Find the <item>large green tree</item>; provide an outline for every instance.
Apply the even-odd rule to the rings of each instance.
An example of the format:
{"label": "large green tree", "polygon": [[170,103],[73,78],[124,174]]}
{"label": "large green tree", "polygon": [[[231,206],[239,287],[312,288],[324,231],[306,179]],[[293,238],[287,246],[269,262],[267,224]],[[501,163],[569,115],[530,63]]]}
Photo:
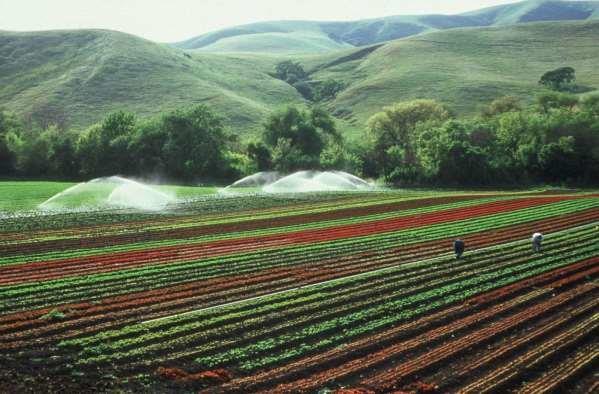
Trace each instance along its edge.
{"label": "large green tree", "polygon": [[163,150],[163,156],[167,174],[175,178],[189,181],[199,179],[213,180],[226,178],[231,176],[231,169],[226,159],[226,149],[227,139],[221,118],[205,105],[198,105],[188,109],[174,111],[163,116],[161,123],[167,137]]}
{"label": "large green tree", "polygon": [[165,128],[163,128],[160,119],[156,118],[139,123],[130,139],[128,148],[135,168],[135,172],[139,174],[166,175],[166,166],[163,155],[163,148],[167,141],[168,135]]}
{"label": "large green tree", "polygon": [[433,100],[413,100],[415,101],[400,102],[384,108],[381,112],[375,114],[367,121],[367,130],[377,162],[377,166],[382,174],[394,183],[409,183],[417,181],[419,166],[415,145],[417,138],[416,127],[422,123],[440,123],[450,118],[450,112],[440,103]]}
{"label": "large green tree", "polygon": [[4,110],[0,109],[0,174],[11,174],[16,170],[15,167],[16,155],[10,148],[9,143],[9,139],[15,137],[21,133],[23,128],[23,125],[15,115]]}
{"label": "large green tree", "polygon": [[286,172],[301,169],[314,169],[320,167],[320,154],[326,146],[333,142],[339,143],[341,138],[336,129],[334,120],[323,108],[317,107],[310,110],[301,110],[294,106],[290,106],[270,116],[264,126],[263,138],[264,142],[273,152],[272,163],[275,169]]}
{"label": "large green tree", "polygon": [[485,125],[475,121],[467,121],[449,120],[441,125],[432,127],[425,125],[421,128],[417,145],[417,153],[422,169],[425,180],[433,183],[438,182],[446,184],[470,185],[491,183],[494,173],[492,166],[491,154],[492,148],[495,144],[495,139],[490,130]]}
{"label": "large green tree", "polygon": [[129,174],[134,173],[135,167],[129,155],[128,149],[130,140],[136,127],[136,119],[134,114],[122,111],[118,111],[109,114],[101,123],[92,126],[82,133],[78,142],[78,153],[81,163],[81,171],[83,175],[90,176],[106,176],[118,174]]}
{"label": "large green tree", "polygon": [[275,67],[276,77],[292,85],[307,78],[307,74],[304,69],[302,65],[298,62],[289,60],[278,63]]}
{"label": "large green tree", "polygon": [[562,67],[547,72],[542,75],[538,83],[554,90],[559,90],[563,89],[565,85],[573,83],[576,79],[575,74],[575,70],[571,67]]}

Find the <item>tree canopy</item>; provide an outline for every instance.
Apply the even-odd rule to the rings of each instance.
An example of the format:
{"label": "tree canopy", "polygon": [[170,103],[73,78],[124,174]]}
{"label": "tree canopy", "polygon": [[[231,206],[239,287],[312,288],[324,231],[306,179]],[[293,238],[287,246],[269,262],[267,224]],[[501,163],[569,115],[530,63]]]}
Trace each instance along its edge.
{"label": "tree canopy", "polygon": [[381,179],[395,185],[489,185],[545,182],[563,184],[599,184],[599,95],[589,95],[581,99],[575,95],[548,91],[537,96],[531,105],[523,105],[513,97],[500,97],[482,109],[479,116],[455,119],[443,103],[431,100],[414,100],[395,103],[384,107],[368,120],[362,139],[349,142],[342,139],[334,119],[322,105],[309,108],[287,107],[274,112],[265,119],[262,133],[245,142],[227,132],[225,121],[207,106],[201,105],[169,111],[157,117],[142,119],[130,112],[116,111],[83,131],[64,130],[55,125],[32,125],[5,111],[0,111],[0,174],[12,176],[55,177],[72,179],[111,175],[158,176],[186,182],[226,182],[257,171],[277,170],[286,173],[298,170],[319,169],[336,169]]}
{"label": "tree canopy", "polygon": [[336,129],[335,123],[332,118],[324,109],[317,107],[310,110],[301,110],[294,106],[290,106],[270,116],[264,126],[263,138],[265,145],[272,149],[272,163],[275,169],[282,171],[290,171],[298,169],[311,169],[318,168],[320,164],[319,158],[322,151],[332,140],[339,140],[340,136]]}
{"label": "tree canopy", "polygon": [[575,70],[571,67],[562,67],[557,69],[549,71],[543,74],[539,80],[539,84],[543,85],[551,89],[556,90],[561,90],[565,85],[573,83],[576,79],[575,74]]}

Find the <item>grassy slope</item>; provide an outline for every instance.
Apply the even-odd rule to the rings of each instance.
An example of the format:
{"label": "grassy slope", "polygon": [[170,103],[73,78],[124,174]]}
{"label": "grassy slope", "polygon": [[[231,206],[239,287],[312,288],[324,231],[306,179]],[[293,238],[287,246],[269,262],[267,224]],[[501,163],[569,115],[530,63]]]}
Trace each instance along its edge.
{"label": "grassy slope", "polygon": [[102,118],[108,112],[117,109],[126,109],[142,115],[150,115],[169,109],[197,103],[209,104],[226,117],[230,125],[239,132],[246,132],[248,127],[255,127],[272,107],[282,102],[301,101],[301,97],[288,85],[269,76],[276,60],[270,57],[235,56],[229,57],[195,54],[188,57],[182,51],[119,32],[93,30],[24,33],[0,32],[0,105],[43,122],[64,123],[70,126],[83,127]]}
{"label": "grassy slope", "polygon": [[172,45],[187,49],[199,49],[206,51],[221,53],[231,52],[280,53],[318,53],[328,49],[339,49],[345,46],[363,46],[438,30],[463,27],[473,27],[505,25],[525,22],[563,20],[584,20],[599,17],[599,1],[589,1],[529,0],[522,2],[487,8],[459,15],[441,15],[395,16],[347,22],[279,21],[257,23],[229,28],[204,34]]}
{"label": "grassy slope", "polygon": [[[3,211],[8,213],[35,209],[39,205],[56,194],[66,190],[77,183],[71,182],[35,181],[0,181],[0,217]],[[109,183],[101,183],[97,184],[88,184],[73,194],[65,196],[57,201],[65,207],[76,207],[88,205],[92,205],[100,199],[102,200],[108,198],[109,194],[115,189],[116,185]],[[163,185],[153,185],[152,187],[156,188],[164,192],[182,199],[203,196],[201,195],[213,194],[217,191],[215,187],[201,187],[185,186]]]}
{"label": "grassy slope", "polygon": [[497,6],[483,9],[463,14],[464,16],[473,17],[485,24],[498,26],[526,22],[544,21],[575,20],[596,19],[599,11],[599,2],[595,1],[566,1],[544,0],[530,0],[517,3]]}
{"label": "grassy slope", "polygon": [[349,47],[350,48],[354,47],[345,43],[334,41],[317,31],[296,31],[288,33],[273,32],[257,34],[249,34],[225,38],[197,50],[201,51],[221,53],[242,52],[263,53],[278,53],[282,54],[305,53],[324,53]]}
{"label": "grassy slope", "polygon": [[599,21],[593,22],[534,23],[505,27],[462,29],[431,33],[388,43],[369,53],[355,51],[345,51],[337,62],[333,56],[303,58],[303,62],[314,71],[312,77],[316,79],[333,78],[344,81],[348,86],[330,106],[336,113],[347,113],[346,117],[354,126],[348,131],[355,136],[363,127],[365,120],[383,106],[397,101],[421,98],[433,98],[447,103],[459,114],[468,114],[476,111],[480,105],[502,95],[508,94],[528,98],[541,90],[537,82],[543,72],[560,66],[569,65],[576,69],[579,84],[593,88],[599,88],[599,53],[596,49],[599,41]]}
{"label": "grassy slope", "polygon": [[336,78],[349,85],[329,106],[341,119],[339,127],[346,134],[357,137],[369,116],[395,101],[419,98],[434,98],[446,102],[460,114],[474,113],[480,104],[507,93],[528,98],[540,89],[536,82],[543,72],[559,66],[570,65],[577,69],[578,83],[599,89],[599,52],[595,49],[599,38],[599,21],[521,24],[514,26],[449,30],[420,35],[379,45],[371,48],[349,49],[318,55],[297,55],[219,54],[194,52],[188,57],[181,51],[121,33],[102,31],[86,31],[27,33],[0,33],[0,105],[25,115],[57,121],[64,117],[68,124],[83,127],[100,119],[111,110],[126,109],[145,116],[171,108],[204,102],[226,117],[228,126],[241,135],[254,134],[269,111],[288,103],[303,104],[303,100],[292,87],[270,76],[276,63],[287,58],[299,60],[313,72],[312,79]]}

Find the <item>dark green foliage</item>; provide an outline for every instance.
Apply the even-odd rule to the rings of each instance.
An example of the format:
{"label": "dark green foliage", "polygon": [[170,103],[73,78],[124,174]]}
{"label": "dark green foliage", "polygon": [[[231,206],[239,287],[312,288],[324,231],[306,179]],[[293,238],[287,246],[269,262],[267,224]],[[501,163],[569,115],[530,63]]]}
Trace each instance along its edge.
{"label": "dark green foliage", "polygon": [[159,119],[152,119],[140,124],[139,124],[129,141],[129,150],[131,157],[135,157],[135,172],[139,174],[145,174],[166,175],[166,170],[162,155],[163,148],[167,141],[168,135]]}
{"label": "dark green foliage", "polygon": [[344,89],[344,84],[338,80],[332,79],[328,79],[316,85],[314,96],[315,101],[325,101],[334,99],[339,92]]}
{"label": "dark green foliage", "polygon": [[291,106],[274,113],[265,122],[261,141],[244,144],[226,132],[219,116],[205,105],[172,111],[155,118],[138,121],[133,114],[121,111],[112,113],[80,134],[51,125],[44,128],[26,125],[13,115],[0,111],[0,171],[7,175],[70,178],[103,176],[119,174],[142,176],[162,175],[174,180],[220,182],[254,172],[274,169],[286,173],[298,170],[319,169],[337,169],[372,177],[380,177],[396,185],[433,184],[455,185],[512,184],[547,182],[561,184],[599,184],[599,96],[589,96],[581,100],[577,96],[556,92],[548,92],[538,96],[536,105],[523,107],[514,99],[505,96],[492,102],[479,117],[455,119],[442,103],[431,100],[418,100],[396,103],[371,116],[364,138],[347,147],[338,132],[334,120],[323,107],[303,109]]}
{"label": "dark green foliage", "polygon": [[307,74],[300,63],[289,60],[278,63],[275,67],[275,76],[293,86],[301,95],[305,99],[309,101],[314,100],[314,92]]}
{"label": "dark green foliage", "polygon": [[270,116],[265,125],[263,137],[265,145],[272,149],[272,163],[275,169],[285,172],[298,169],[313,169],[320,167],[320,154],[328,143],[332,141],[339,141],[340,137],[337,131],[332,117],[323,109],[317,107],[307,112],[291,106]]}
{"label": "dark green foliage", "polygon": [[261,142],[250,142],[247,147],[247,153],[249,157],[256,165],[257,171],[264,171],[270,169],[272,166],[272,160],[271,153],[267,147]]}
{"label": "dark green foliage", "polygon": [[494,100],[488,105],[484,107],[482,111],[482,115],[486,117],[492,117],[502,113],[516,111],[521,111],[522,107],[518,98],[511,96],[505,96]]}
{"label": "dark green foliage", "polygon": [[575,179],[581,169],[580,164],[577,158],[574,143],[574,137],[570,136],[568,137],[562,137],[556,142],[552,142],[543,146],[538,154],[539,170],[544,174],[544,178],[549,181],[561,181]]}
{"label": "dark green foliage", "polygon": [[599,183],[599,118],[596,105],[599,100],[590,97],[579,104],[577,97],[559,93],[550,93],[538,99],[542,105],[521,109],[510,100],[501,99],[492,103],[482,118],[464,119],[449,119],[441,112],[433,110],[433,103],[426,104],[430,111],[422,111],[424,103],[415,101],[396,104],[373,116],[369,123],[369,135],[374,138],[364,167],[374,167],[376,174],[381,175],[394,184],[423,184],[469,185],[547,182],[562,184]]}
{"label": "dark green foliage", "polygon": [[[152,175],[163,175],[175,180],[193,181],[200,178],[215,181],[232,178],[238,175],[232,168],[232,161],[239,159],[229,154],[230,138],[225,132],[220,118],[205,106],[199,105],[188,109],[171,111],[158,118],[138,122],[133,114],[121,111],[111,113],[101,122],[78,134],[51,126],[41,131],[34,128],[24,128],[17,122],[2,128],[2,142],[6,148],[7,159],[1,163],[6,166],[7,173],[30,176],[44,176],[68,178],[108,176],[118,174],[147,176]],[[3,112],[0,125],[7,125],[9,117]]]}
{"label": "dark green foliage", "polygon": [[132,168],[132,162],[129,157],[128,150],[129,141],[133,133],[136,126],[136,120],[133,114],[120,111],[109,114],[99,125],[94,125],[84,132],[78,142],[78,149],[81,160],[81,171],[83,175],[90,176],[107,176],[117,174],[129,174],[134,173],[134,168]]}
{"label": "dark green foliage", "polygon": [[292,86],[301,94],[303,98],[309,101],[315,100],[314,99],[314,93],[312,88],[309,82],[305,81],[298,81],[292,84]]}
{"label": "dark green foliage", "polygon": [[323,150],[320,156],[320,165],[323,170],[342,170],[359,176],[363,175],[364,160],[360,155],[350,148],[344,147],[340,144],[332,144]]}
{"label": "dark green foliage", "polygon": [[574,95],[565,93],[555,92],[546,92],[548,93],[543,93],[537,96],[537,103],[540,110],[546,113],[552,109],[571,109],[575,107],[578,103],[578,97]]}
{"label": "dark green foliage", "polygon": [[307,78],[307,75],[300,63],[289,60],[278,63],[275,68],[277,78],[278,78],[292,85]]}
{"label": "dark green foliage", "polygon": [[594,116],[599,117],[599,95],[595,94],[587,97],[582,101],[582,107],[585,111]]}
{"label": "dark green foliage", "polygon": [[490,177],[493,173],[492,162],[489,158],[489,153],[495,144],[495,138],[485,125],[474,122],[450,120],[437,127],[429,127],[424,124],[418,135],[418,156],[422,165],[424,179],[437,180],[445,184],[471,185],[492,182]]}
{"label": "dark green foliage", "polygon": [[167,138],[163,150],[164,161],[168,175],[178,179],[191,180],[201,177],[208,177],[214,179],[221,179],[226,177],[230,170],[225,159],[226,137],[221,119],[204,105],[199,105],[187,110],[177,110],[162,117],[162,127],[165,131]]}
{"label": "dark green foliage", "polygon": [[15,163],[16,159],[14,151],[10,149],[8,142],[10,135],[19,134],[23,127],[17,118],[12,114],[0,109],[0,174],[12,174],[15,170]]}
{"label": "dark green foliage", "polygon": [[69,178],[76,178],[78,175],[78,171],[80,164],[76,149],[77,135],[70,131],[63,131],[55,128],[51,128],[47,132],[48,143],[47,148],[47,162],[49,174]]}
{"label": "dark green foliage", "polygon": [[433,100],[416,100],[412,101],[397,103],[391,106],[383,108],[383,111],[372,116],[367,123],[369,136],[372,140],[374,152],[381,175],[385,176],[390,181],[396,183],[416,183],[419,170],[419,163],[416,156],[416,148],[415,143],[417,139],[416,128],[423,123],[437,123],[448,119],[450,115],[443,105]]}
{"label": "dark green foliage", "polygon": [[567,85],[572,84],[575,80],[575,70],[571,67],[563,67],[550,71],[549,71],[542,75],[538,83],[551,89],[556,90],[561,90]]}

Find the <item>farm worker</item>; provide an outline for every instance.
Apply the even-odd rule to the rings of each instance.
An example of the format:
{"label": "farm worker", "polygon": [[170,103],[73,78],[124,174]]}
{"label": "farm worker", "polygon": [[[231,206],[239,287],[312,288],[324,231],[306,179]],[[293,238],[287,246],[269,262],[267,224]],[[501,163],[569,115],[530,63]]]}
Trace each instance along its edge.
{"label": "farm worker", "polygon": [[454,248],[454,251],[457,259],[461,258],[461,257],[464,252],[465,245],[464,241],[460,239],[456,239],[453,244]]}
{"label": "farm worker", "polygon": [[541,246],[543,239],[543,235],[539,232],[535,232],[532,236],[532,243],[533,251],[536,252],[540,252],[541,250]]}

